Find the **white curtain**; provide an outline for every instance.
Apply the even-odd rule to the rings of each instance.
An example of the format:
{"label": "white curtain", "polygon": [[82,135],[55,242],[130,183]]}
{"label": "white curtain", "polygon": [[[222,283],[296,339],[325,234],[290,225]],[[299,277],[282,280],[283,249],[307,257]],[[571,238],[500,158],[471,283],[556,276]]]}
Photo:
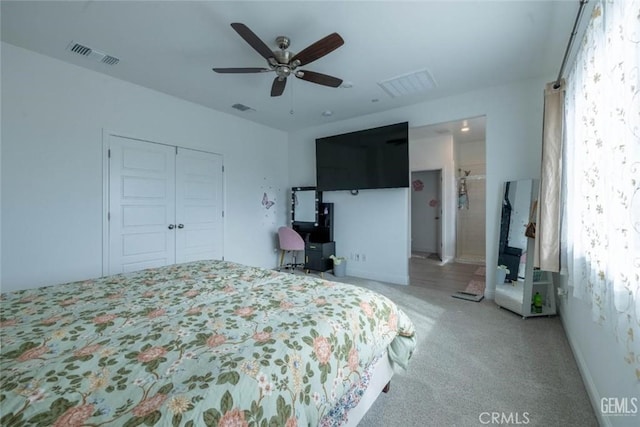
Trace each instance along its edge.
{"label": "white curtain", "polygon": [[562,157],[563,143],[564,103],[565,97],[563,80],[558,88],[554,88],[555,82],[548,83],[545,89],[541,175],[536,216],[536,223],[534,261],[534,266],[542,270],[556,272],[560,272],[560,239],[561,207]]}
{"label": "white curtain", "polygon": [[566,206],[563,219],[569,279],[569,285],[573,287],[573,295],[591,303],[593,320],[611,330],[624,350],[626,362],[631,366],[636,377],[640,380],[640,26],[640,0],[608,0],[596,5],[573,68],[567,78],[567,89],[565,107],[566,142],[564,159]]}

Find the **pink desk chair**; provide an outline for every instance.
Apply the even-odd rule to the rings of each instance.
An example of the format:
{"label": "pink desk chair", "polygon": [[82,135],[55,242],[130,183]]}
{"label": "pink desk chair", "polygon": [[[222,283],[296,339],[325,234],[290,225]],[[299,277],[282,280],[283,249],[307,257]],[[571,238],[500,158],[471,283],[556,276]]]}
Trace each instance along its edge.
{"label": "pink desk chair", "polygon": [[[279,245],[281,251],[280,262],[278,269],[279,272],[283,268],[289,268],[293,271],[295,268],[304,266],[304,263],[296,263],[296,255],[298,251],[305,251],[305,243],[302,237],[292,228],[283,226],[278,229]],[[292,256],[292,262],[290,263],[284,264],[284,257],[286,252],[291,252]]]}

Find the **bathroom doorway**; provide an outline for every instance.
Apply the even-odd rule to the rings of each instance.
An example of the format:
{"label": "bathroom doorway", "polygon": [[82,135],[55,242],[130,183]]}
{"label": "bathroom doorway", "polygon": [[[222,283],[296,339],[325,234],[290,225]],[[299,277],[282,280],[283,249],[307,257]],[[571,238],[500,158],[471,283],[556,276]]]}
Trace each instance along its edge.
{"label": "bathroom doorway", "polygon": [[412,171],[411,176],[412,189],[411,194],[411,251],[412,257],[425,258],[440,261],[442,260],[442,224],[441,220],[442,214],[442,170]]}
{"label": "bathroom doorway", "polygon": [[466,127],[471,128],[472,124],[477,128],[475,133],[467,132],[459,132],[454,141],[454,146],[456,170],[457,209],[456,222],[456,262],[485,265],[486,219],[486,152],[485,117],[473,119],[463,120],[461,130]]}
{"label": "bathroom doorway", "polygon": [[[486,161],[486,117],[478,116],[439,124],[410,128],[410,158],[412,181],[410,201],[410,223],[411,251],[431,253],[438,252],[441,263],[455,262],[481,264],[485,263],[486,191],[485,187]],[[437,203],[439,232],[437,246],[434,251],[434,243],[425,246],[420,237],[414,232],[414,227],[419,229],[426,216],[437,217],[430,212],[418,212],[413,208],[416,203],[424,209],[426,203],[433,211]],[[415,185],[433,191],[428,183],[435,178],[428,178],[428,173],[433,174],[439,170],[439,196],[422,199]],[[418,174],[427,173],[422,179]]]}

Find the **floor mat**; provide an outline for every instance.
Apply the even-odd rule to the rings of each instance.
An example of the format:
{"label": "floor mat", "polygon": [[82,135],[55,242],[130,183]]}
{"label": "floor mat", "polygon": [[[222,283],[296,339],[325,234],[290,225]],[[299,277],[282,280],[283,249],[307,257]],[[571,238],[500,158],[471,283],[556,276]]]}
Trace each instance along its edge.
{"label": "floor mat", "polygon": [[479,295],[483,295],[484,294],[485,286],[485,280],[481,280],[471,279],[465,290],[465,292]]}
{"label": "floor mat", "polygon": [[411,256],[414,258],[427,259],[440,261],[440,257],[437,253],[421,252],[414,251]]}
{"label": "floor mat", "polygon": [[472,301],[477,302],[481,301],[484,297],[484,296],[480,294],[481,295],[465,292],[460,292],[460,291],[453,294],[452,293],[452,297],[460,299]]}

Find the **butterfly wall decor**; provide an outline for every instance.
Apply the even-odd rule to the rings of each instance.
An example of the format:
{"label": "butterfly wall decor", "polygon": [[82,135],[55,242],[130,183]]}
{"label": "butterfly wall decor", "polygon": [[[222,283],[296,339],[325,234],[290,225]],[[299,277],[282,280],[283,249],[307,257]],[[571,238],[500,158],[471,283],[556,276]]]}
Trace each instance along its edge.
{"label": "butterfly wall decor", "polygon": [[266,192],[264,192],[263,195],[262,201],[262,205],[267,209],[271,208],[275,203],[275,201],[271,201],[269,200]]}

